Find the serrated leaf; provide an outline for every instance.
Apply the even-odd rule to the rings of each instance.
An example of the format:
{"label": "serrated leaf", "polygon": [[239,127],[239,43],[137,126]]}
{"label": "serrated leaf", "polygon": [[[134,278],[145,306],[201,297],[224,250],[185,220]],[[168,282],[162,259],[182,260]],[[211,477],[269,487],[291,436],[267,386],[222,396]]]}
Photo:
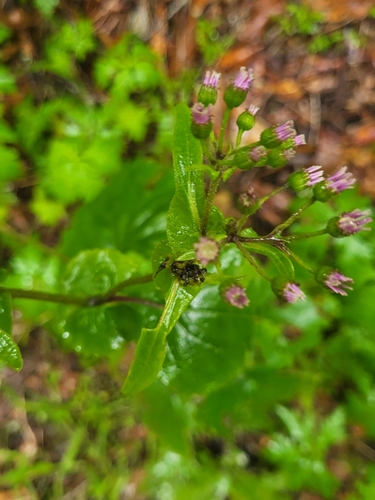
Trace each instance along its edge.
{"label": "serrated leaf", "polygon": [[20,371],[22,367],[23,363],[22,356],[18,347],[9,334],[4,331],[5,330],[0,329],[0,362],[4,363],[11,368]]}
{"label": "serrated leaf", "polygon": [[294,280],[294,267],[291,261],[283,252],[278,249],[267,244],[255,243],[251,243],[247,242],[242,245],[252,253],[263,255],[267,257],[275,266],[277,270],[280,275],[284,276],[290,280]]}
{"label": "serrated leaf", "polygon": [[186,105],[180,103],[176,108],[176,119],[173,143],[173,160],[174,166],[175,188],[176,192],[169,209],[167,217],[167,231],[168,241],[171,246],[177,253],[181,253],[190,249],[199,238],[200,222],[200,215],[203,209],[205,194],[203,180],[203,176],[201,171],[191,171],[189,167],[202,163],[202,151],[199,141],[193,137],[190,130],[191,116],[190,112]]}
{"label": "serrated leaf", "polygon": [[192,293],[182,286],[175,280],[170,287],[163,313],[156,328],[150,329],[143,328],[136,349],[135,356],[124,384],[122,391],[126,394],[132,394],[140,391],[148,386],[154,381],[162,367],[165,358],[166,350],[165,339],[194,297],[194,287],[189,287]]}

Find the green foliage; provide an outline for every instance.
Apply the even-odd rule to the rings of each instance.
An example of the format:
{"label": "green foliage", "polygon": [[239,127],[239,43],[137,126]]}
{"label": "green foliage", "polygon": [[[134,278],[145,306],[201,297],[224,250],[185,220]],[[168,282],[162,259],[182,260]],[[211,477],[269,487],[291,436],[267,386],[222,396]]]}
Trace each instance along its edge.
{"label": "green foliage", "polygon": [[221,21],[217,19],[212,19],[212,20],[203,17],[199,18],[197,23],[196,40],[199,48],[207,65],[212,65],[224,55],[234,42],[234,37],[229,34],[221,34],[220,29]]}
{"label": "green foliage", "polygon": [[[0,363],[18,371],[22,368],[21,350],[28,356],[27,338],[46,330],[62,350],[79,355],[76,391],[66,396],[62,388],[69,375],[67,356],[56,373],[47,362],[45,390],[50,399],[32,394],[32,382],[24,398],[11,393],[6,380],[4,392],[37,423],[51,430],[54,453],[27,455],[0,442],[0,485],[11,490],[23,485],[43,498],[64,499],[70,484],[83,483],[82,498],[117,499],[128,493],[140,468],[144,477],[142,486],[146,496],[161,499],[249,499],[280,500],[316,492],[329,500],[338,494],[339,481],[330,461],[342,443],[356,443],[350,428],[359,428],[365,439],[374,439],[375,363],[374,314],[374,237],[366,231],[352,238],[334,239],[324,233],[327,221],[339,213],[366,208],[370,203],[353,189],[326,203],[316,203],[306,188],[290,207],[290,218],[264,237],[245,227],[248,220],[275,192],[257,200],[239,220],[227,219],[212,203],[220,182],[228,180],[236,168],[235,149],[227,148],[222,137],[203,143],[191,134],[191,112],[184,103],[172,109],[172,91],[182,83],[170,82],[153,51],[131,34],[107,49],[96,36],[91,22],[81,17],[62,20],[58,1],[32,2],[49,25],[40,56],[19,72],[48,76],[37,94],[21,95],[0,121],[0,232],[5,270],[0,289]],[[301,5],[291,4],[280,25],[288,36],[299,34],[313,37],[311,50],[320,51],[341,40],[339,34],[320,35],[322,16]],[[205,61],[212,63],[232,44],[229,36],[221,37],[219,23],[200,19],[198,23],[198,42]],[[333,295],[314,281],[316,267],[331,265],[355,280],[350,298]],[[374,490],[374,470],[358,456],[348,460],[357,480],[351,498],[371,498]],[[275,278],[303,286],[308,298],[291,305],[274,296],[270,282]],[[0,92],[5,95],[16,93],[19,74],[5,64],[0,67]],[[218,245],[218,257],[204,263],[197,260],[202,237]],[[186,261],[197,267],[202,279],[184,281],[172,268],[176,260],[183,270]],[[225,292],[235,286],[250,298],[248,307],[234,307]],[[10,29],[0,26],[0,44],[14,36]],[[14,426],[11,416],[8,427],[0,432],[0,439],[8,438]],[[100,369],[109,374],[108,387],[100,387]],[[14,217],[24,229],[22,233],[11,228]],[[328,401],[329,411],[318,406],[319,398]],[[245,169],[262,166],[250,162],[248,152]],[[276,141],[274,126],[267,133]]]}

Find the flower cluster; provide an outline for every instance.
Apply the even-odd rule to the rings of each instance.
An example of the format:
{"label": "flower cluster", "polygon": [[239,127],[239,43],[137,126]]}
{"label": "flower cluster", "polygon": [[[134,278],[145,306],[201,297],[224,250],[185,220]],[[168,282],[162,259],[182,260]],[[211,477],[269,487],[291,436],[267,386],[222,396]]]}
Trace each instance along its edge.
{"label": "flower cluster", "polygon": [[[219,249],[228,244],[234,244],[250,264],[269,282],[274,293],[280,300],[293,304],[299,300],[304,301],[306,297],[299,284],[294,281],[293,261],[311,272],[318,284],[339,295],[346,296],[348,291],[352,290],[353,280],[332,267],[324,266],[314,269],[288,249],[288,244],[295,239],[311,238],[327,234],[339,239],[369,230],[368,224],[372,222],[370,210],[355,209],[331,218],[324,229],[304,234],[290,235],[284,233],[311,204],[318,202],[325,203],[335,196],[354,187],[355,179],[346,166],[331,175],[326,175],[320,165],[308,166],[289,175],[286,184],[259,198],[252,186],[246,188],[238,197],[238,207],[243,215],[239,220],[229,219],[222,230],[210,229],[210,217],[214,196],[221,180],[227,180],[237,169],[246,170],[263,167],[282,168],[294,157],[297,148],[307,144],[304,135],[298,134],[291,120],[270,127],[262,131],[258,141],[241,147],[242,134],[254,127],[259,109],[255,104],[250,104],[237,118],[238,133],[236,143],[225,150],[224,139],[231,110],[243,104],[253,83],[254,77],[252,70],[242,67],[224,92],[223,99],[226,105],[218,139],[213,138],[210,106],[216,103],[220,73],[207,72],[198,94],[198,103],[193,105],[191,130],[194,136],[202,141],[207,141],[204,148],[207,153],[206,163],[212,174],[205,207],[201,222],[201,237],[194,246],[196,260],[204,266],[210,264],[217,265],[221,294],[225,301],[234,307],[241,308],[250,305],[244,286],[238,284],[238,278],[229,279],[221,273]],[[268,235],[258,236],[252,229],[244,229],[252,215],[271,197],[286,189],[299,193],[303,191],[311,196],[297,211],[277,226]],[[282,273],[275,278],[268,275],[267,269],[257,258],[258,254],[267,256]],[[281,265],[278,255],[281,251],[290,262],[289,270]]]}

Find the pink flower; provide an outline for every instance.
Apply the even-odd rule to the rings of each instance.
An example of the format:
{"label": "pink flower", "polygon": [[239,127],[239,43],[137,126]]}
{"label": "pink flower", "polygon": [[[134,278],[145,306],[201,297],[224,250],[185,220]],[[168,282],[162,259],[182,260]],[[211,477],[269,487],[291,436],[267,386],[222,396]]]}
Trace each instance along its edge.
{"label": "pink flower", "polygon": [[211,120],[209,109],[205,107],[202,103],[196,103],[191,107],[193,123],[197,124],[198,125],[205,125],[210,122],[210,118]]}
{"label": "pink flower", "polygon": [[347,296],[347,292],[343,289],[352,290],[352,288],[346,283],[354,283],[353,279],[347,277],[339,272],[334,270],[326,276],[326,278],[324,282],[325,286],[332,290],[335,293],[339,294],[343,296]]}
{"label": "pink flower", "polygon": [[210,87],[217,88],[218,84],[221,74],[214,71],[212,73],[208,71],[207,70],[203,84],[205,86]]}
{"label": "pink flower", "polygon": [[296,134],[296,132],[294,126],[293,121],[290,120],[283,124],[278,126],[274,127],[274,132],[276,136],[279,141],[283,142],[289,139],[295,138]]}
{"label": "pink flower", "polygon": [[247,69],[245,67],[241,67],[233,83],[233,86],[235,89],[239,89],[244,91],[248,91],[252,82],[254,79],[253,71],[250,69],[245,70]]}
{"label": "pink flower", "polygon": [[329,177],[326,182],[328,189],[332,192],[336,194],[348,189],[352,188],[356,181],[351,172],[347,172],[347,167],[345,166],[340,169],[337,173]]}
{"label": "pink flower", "polygon": [[372,211],[368,210],[363,211],[356,209],[350,212],[346,212],[342,213],[337,222],[337,226],[342,232],[346,236],[351,235],[363,230],[370,230],[370,228],[364,226],[367,224],[372,222],[372,218],[369,216]]}
{"label": "pink flower", "polygon": [[196,255],[196,259],[200,261],[203,265],[207,265],[208,263],[212,262],[218,257],[219,251],[219,247],[216,241],[206,237],[201,237],[199,241],[194,246],[195,251]]}
{"label": "pink flower", "polygon": [[229,304],[233,306],[241,309],[249,305],[249,300],[243,287],[236,285],[232,285],[231,287],[227,288],[224,294],[224,298]]}
{"label": "pink flower", "polygon": [[286,283],[282,292],[285,301],[286,301],[290,303],[294,303],[299,299],[304,301],[306,298],[305,294],[303,292],[297,284],[295,283],[289,282],[291,283]]}

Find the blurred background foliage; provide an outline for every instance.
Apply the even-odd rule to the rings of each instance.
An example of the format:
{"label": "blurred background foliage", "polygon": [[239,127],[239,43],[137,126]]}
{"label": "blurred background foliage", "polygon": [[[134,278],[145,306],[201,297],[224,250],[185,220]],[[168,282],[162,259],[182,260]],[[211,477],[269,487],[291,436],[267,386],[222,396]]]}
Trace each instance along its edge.
{"label": "blurred background foliage", "polygon": [[[328,205],[318,204],[310,208],[292,231],[315,229],[336,213],[370,206],[375,190],[373,179],[374,141],[374,9],[370,2],[333,7],[329,2],[239,1],[149,2],[37,0],[16,2],[3,0],[0,21],[0,159],[0,227],[2,279],[5,286],[73,294],[104,293],[121,280],[150,272],[150,259],[156,243],[165,238],[165,216],[174,191],[171,155],[174,104],[189,101],[207,65],[220,69],[224,80],[244,64],[253,66],[257,79],[251,100],[262,107],[262,119],[272,124],[293,118],[308,144],[286,169],[253,180],[240,173],[218,195],[216,202],[228,216],[236,214],[236,197],[251,182],[261,194],[283,181],[291,170],[318,163],[331,171],[347,163],[359,180],[359,186]],[[0,499],[27,499],[286,500],[367,500],[375,496],[375,293],[374,232],[336,241],[328,236],[294,243],[298,253],[313,265],[331,263],[356,281],[349,298],[336,297],[317,287],[302,269],[296,279],[307,284],[308,300],[289,306],[278,304],[268,286],[232,249],[222,255],[223,268],[247,279],[250,307],[238,312],[222,302],[215,287],[207,287],[197,297],[169,337],[167,359],[159,380],[138,396],[123,398],[120,391],[142,324],[153,327],[161,312],[144,304],[120,304],[96,309],[20,299],[14,301],[13,334],[23,353],[25,367],[19,373],[3,368],[0,400]],[[300,202],[285,193],[252,221],[258,232],[266,232]],[[131,294],[159,304],[163,299],[151,284],[132,287]]]}

